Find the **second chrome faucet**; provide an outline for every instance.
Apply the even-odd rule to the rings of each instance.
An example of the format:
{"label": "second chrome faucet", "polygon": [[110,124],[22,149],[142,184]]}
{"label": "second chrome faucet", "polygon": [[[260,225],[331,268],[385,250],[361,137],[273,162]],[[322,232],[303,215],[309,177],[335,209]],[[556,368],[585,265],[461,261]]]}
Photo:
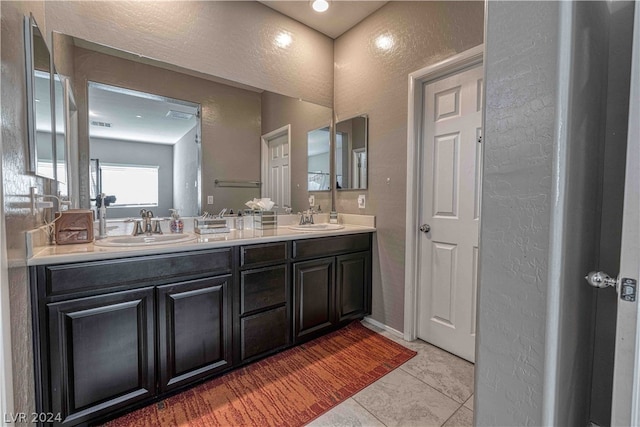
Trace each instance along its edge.
{"label": "second chrome faucet", "polygon": [[152,211],[144,209],[141,209],[140,213],[141,215],[141,220],[136,220],[135,223],[132,234],[134,236],[142,235],[163,234],[160,224],[160,220],[153,220],[154,216]]}

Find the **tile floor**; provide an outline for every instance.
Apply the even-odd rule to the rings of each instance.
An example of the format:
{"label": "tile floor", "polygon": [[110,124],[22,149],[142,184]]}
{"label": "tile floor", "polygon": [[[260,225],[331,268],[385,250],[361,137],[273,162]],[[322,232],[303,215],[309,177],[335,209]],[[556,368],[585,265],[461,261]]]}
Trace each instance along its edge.
{"label": "tile floor", "polygon": [[365,326],[417,352],[417,355],[398,368],[309,424],[310,427],[366,426],[379,427],[390,426],[416,426],[461,427],[473,425],[473,403],[474,365],[440,349],[422,341],[407,342],[388,332],[364,322]]}

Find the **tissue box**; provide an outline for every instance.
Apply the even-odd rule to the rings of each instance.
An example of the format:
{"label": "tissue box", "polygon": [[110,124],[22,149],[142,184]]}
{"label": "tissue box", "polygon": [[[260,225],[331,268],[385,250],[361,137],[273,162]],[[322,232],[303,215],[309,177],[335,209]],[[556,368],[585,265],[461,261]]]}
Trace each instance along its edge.
{"label": "tissue box", "polygon": [[260,230],[264,230],[273,229],[277,228],[277,216],[275,211],[253,211],[253,225],[254,229]]}
{"label": "tissue box", "polygon": [[72,209],[60,213],[55,223],[55,237],[57,245],[72,244],[89,243],[94,240],[94,231],[93,227],[94,215],[93,211],[89,210]]}

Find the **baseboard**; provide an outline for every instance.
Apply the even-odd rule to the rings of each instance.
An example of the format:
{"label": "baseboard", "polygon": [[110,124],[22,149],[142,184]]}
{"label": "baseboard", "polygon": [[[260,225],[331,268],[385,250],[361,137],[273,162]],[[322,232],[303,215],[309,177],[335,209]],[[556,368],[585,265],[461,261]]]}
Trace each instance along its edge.
{"label": "baseboard", "polygon": [[399,338],[404,339],[404,334],[401,332],[382,323],[368,316],[367,316],[365,317],[364,317],[363,321],[368,323],[374,326],[384,330],[395,335]]}

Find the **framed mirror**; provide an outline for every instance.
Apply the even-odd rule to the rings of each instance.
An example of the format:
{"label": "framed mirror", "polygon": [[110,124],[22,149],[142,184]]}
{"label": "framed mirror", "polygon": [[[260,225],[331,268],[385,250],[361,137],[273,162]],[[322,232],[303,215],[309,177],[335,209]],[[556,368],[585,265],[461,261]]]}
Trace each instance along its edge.
{"label": "framed mirror", "polygon": [[26,69],[27,75],[27,125],[28,133],[29,171],[46,178],[55,179],[55,153],[53,141],[54,128],[52,114],[53,103],[51,93],[51,56],[42,34],[32,16],[25,18],[24,25]]}
{"label": "framed mirror", "polygon": [[331,191],[330,156],[330,126],[322,127],[308,132],[307,137],[307,171],[308,191]]}
{"label": "framed mirror", "polygon": [[367,152],[368,138],[368,118],[365,114],[347,119],[336,123],[335,148],[336,186],[338,190],[359,190],[367,188],[368,172]]}

